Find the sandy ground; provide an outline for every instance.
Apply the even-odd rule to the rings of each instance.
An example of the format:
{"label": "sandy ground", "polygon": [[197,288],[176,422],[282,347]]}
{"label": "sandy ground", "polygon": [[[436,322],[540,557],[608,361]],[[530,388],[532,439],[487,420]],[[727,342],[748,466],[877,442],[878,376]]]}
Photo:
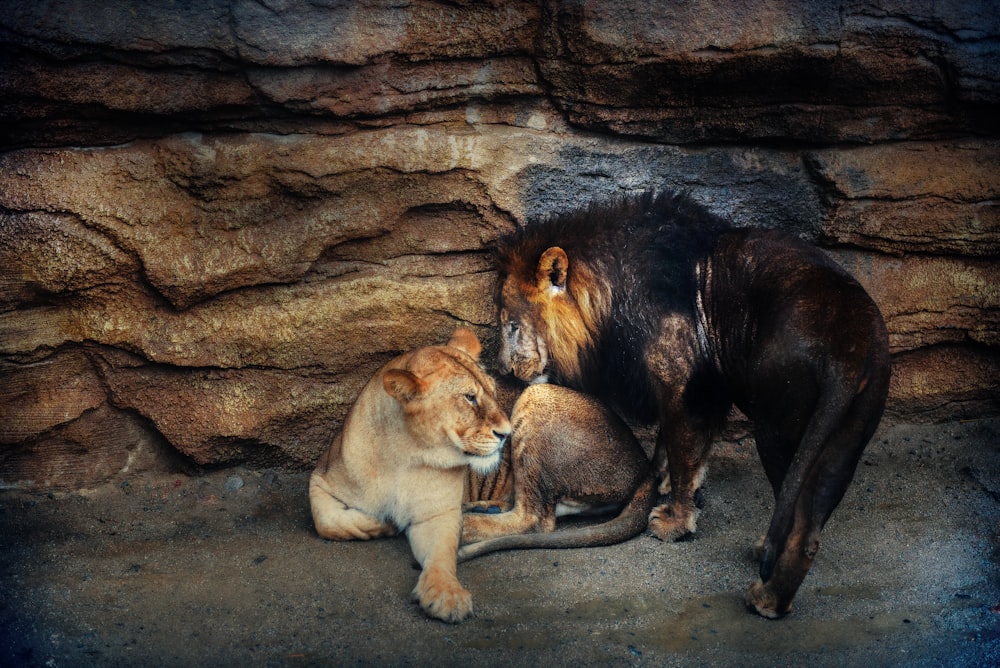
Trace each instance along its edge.
{"label": "sandy ground", "polygon": [[340,544],[320,540],[311,529],[306,494],[307,474],[229,469],[197,475],[148,475],[126,478],[83,494],[0,492],[0,665],[74,666],[87,665],[501,665],[986,666],[1000,661],[1000,419],[927,426],[899,425],[882,429],[871,444],[847,497],[828,525],[817,562],[798,595],[794,614],[780,621],[763,620],[743,610],[743,592],[756,575],[748,548],[768,524],[771,496],[753,450],[741,444],[722,444],[713,457],[699,533],[695,539],[669,545],[645,535],[619,546],[581,550],[510,552],[460,565],[459,576],[475,596],[476,618],[457,626],[426,619],[408,597],[417,576],[404,538]]}

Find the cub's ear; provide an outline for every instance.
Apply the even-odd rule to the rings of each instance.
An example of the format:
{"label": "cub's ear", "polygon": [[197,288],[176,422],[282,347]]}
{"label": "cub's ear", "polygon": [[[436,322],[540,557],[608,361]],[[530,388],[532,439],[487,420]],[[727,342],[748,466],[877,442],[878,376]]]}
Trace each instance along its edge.
{"label": "cub's ear", "polygon": [[454,348],[461,350],[466,353],[474,359],[478,361],[482,346],[476,334],[470,329],[466,327],[459,327],[454,332],[447,345]]}
{"label": "cub's ear", "polygon": [[562,248],[555,246],[547,249],[542,255],[539,261],[536,272],[536,280],[538,289],[552,294],[561,292],[565,290],[569,263],[568,256]]}
{"label": "cub's ear", "polygon": [[388,369],[383,376],[383,386],[386,392],[402,404],[405,404],[414,399],[421,393],[424,388],[424,383],[416,376],[412,373],[408,371],[400,369]]}

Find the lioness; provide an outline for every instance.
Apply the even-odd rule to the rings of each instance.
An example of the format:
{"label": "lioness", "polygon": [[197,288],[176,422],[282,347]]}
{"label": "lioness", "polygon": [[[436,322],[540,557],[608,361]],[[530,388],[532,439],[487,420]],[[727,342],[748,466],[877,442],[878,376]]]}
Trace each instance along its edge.
{"label": "lioness", "polygon": [[445,346],[425,347],[399,356],[380,369],[364,388],[347,415],[342,430],[319,461],[310,479],[309,498],[315,527],[320,536],[334,540],[367,539],[405,531],[415,558],[422,570],[412,595],[428,615],[451,623],[461,621],[473,612],[471,595],[456,578],[456,557],[462,526],[462,497],[467,468],[485,473],[495,468],[512,426],[496,403],[494,383],[476,364],[482,347],[473,331],[459,327]]}
{"label": "lioness", "polygon": [[[513,433],[499,470],[486,476],[472,471],[466,497],[462,542],[458,557],[460,562],[492,551],[510,549],[585,547],[620,543],[645,530],[646,519],[656,500],[655,480],[648,457],[626,424],[596,399],[561,386],[538,384],[527,387],[517,400],[511,414]],[[613,509],[621,511],[614,519],[596,525],[555,531],[556,515]],[[496,507],[507,511],[494,514],[483,513]]]}
{"label": "lioness", "polygon": [[878,308],[858,283],[820,250],[776,231],[734,228],[687,197],[664,194],[633,198],[525,226],[498,242],[500,329],[499,368],[529,382],[542,377],[603,397],[637,420],[660,423],[654,464],[672,501],[651,511],[649,527],[662,540],[679,539],[696,529],[695,494],[701,484],[712,439],[734,403],[753,421],[757,449],[776,498],[775,510],[761,546],[760,578],[747,592],[747,604],[761,615],[773,618],[785,615],[816,554],[821,529],[845,493],[864,448],[880,420],[887,396],[890,372],[887,332]]}

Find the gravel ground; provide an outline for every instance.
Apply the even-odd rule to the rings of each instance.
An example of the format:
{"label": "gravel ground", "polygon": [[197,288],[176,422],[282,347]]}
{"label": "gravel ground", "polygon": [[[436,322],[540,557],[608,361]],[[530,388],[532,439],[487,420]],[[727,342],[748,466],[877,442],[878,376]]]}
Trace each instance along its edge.
{"label": "gravel ground", "polygon": [[580,550],[509,552],[460,565],[459,576],[475,597],[476,618],[455,627],[425,618],[408,597],[417,576],[404,538],[338,544],[318,539],[309,523],[306,474],[228,468],[195,476],[158,474],[124,478],[85,493],[52,494],[0,491],[0,665],[244,665],[636,665],[983,666],[1000,664],[1000,419],[933,425],[896,425],[882,429],[871,444],[849,494],[828,525],[816,564],[797,596],[794,614],[780,621],[763,620],[743,610],[743,592],[756,575],[749,548],[767,526],[771,495],[751,446],[723,443],[713,457],[697,538],[669,545],[645,535],[619,546]]}

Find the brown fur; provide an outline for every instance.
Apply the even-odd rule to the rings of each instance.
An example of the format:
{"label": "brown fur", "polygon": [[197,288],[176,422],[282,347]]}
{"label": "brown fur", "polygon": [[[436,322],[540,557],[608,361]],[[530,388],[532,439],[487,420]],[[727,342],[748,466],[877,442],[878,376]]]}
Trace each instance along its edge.
{"label": "brown fur", "polygon": [[[617,544],[644,531],[647,516],[655,501],[655,481],[647,456],[627,426],[615,415],[595,399],[561,386],[542,384],[529,386],[516,401],[511,417],[513,428],[512,442],[498,472],[485,476],[472,472],[467,493],[459,562],[498,550],[534,548],[565,548]],[[611,506],[622,510],[614,519],[600,524],[556,531],[557,506],[575,504],[575,511],[604,510]],[[494,506],[506,511],[494,514],[477,512]]]}
{"label": "brown fur", "polygon": [[412,595],[428,616],[456,623],[472,614],[472,597],[456,578],[456,557],[462,525],[461,509],[464,481],[469,467],[486,473],[498,464],[501,447],[510,434],[510,423],[496,403],[494,382],[477,366],[481,345],[472,330],[459,327],[446,346],[431,346],[401,355],[379,370],[361,392],[329,450],[322,455],[310,479],[309,498],[315,527],[320,536],[333,540],[367,539],[405,531],[422,571]]}
{"label": "brown fur", "polygon": [[703,479],[712,440],[734,402],[753,422],[757,449],[775,496],[775,510],[761,549],[760,580],[748,590],[747,605],[767,618],[785,615],[817,552],[820,530],[842,498],[864,448],[879,422],[888,391],[889,359],[886,330],[878,309],[859,284],[822,252],[786,235],[764,230],[736,229],[685,197],[666,194],[623,200],[524,227],[498,243],[501,341],[498,367],[529,383],[543,378],[603,397],[633,419],[660,423],[654,465],[672,499],[650,512],[650,531],[664,540],[679,539],[697,530],[695,495]]}

